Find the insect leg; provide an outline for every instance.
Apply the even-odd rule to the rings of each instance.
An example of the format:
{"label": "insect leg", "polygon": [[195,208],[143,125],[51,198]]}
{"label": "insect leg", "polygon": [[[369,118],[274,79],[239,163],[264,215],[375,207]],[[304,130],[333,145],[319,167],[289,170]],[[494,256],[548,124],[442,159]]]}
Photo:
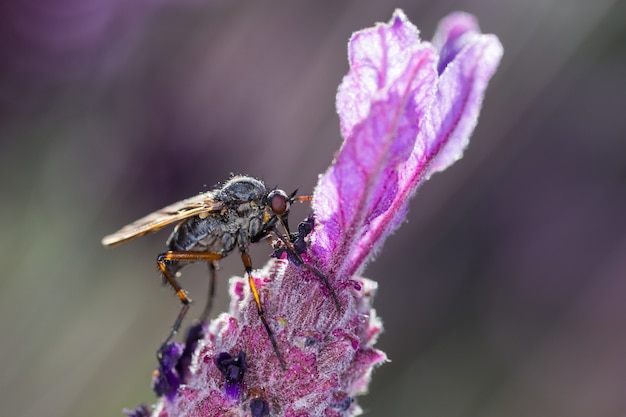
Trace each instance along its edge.
{"label": "insect leg", "polygon": [[[175,261],[195,262],[204,261],[215,262],[224,257],[224,254],[213,252],[175,251],[168,251],[157,256],[157,263],[158,267],[167,281],[174,290],[182,303],[180,311],[173,325],[169,335],[162,344],[158,352],[158,356],[160,361],[161,352],[165,346],[174,336],[179,330],[183,320],[189,309],[191,301],[186,292],[168,269],[168,263]],[[214,285],[214,274],[211,279],[212,279],[211,287]]]}
{"label": "insect leg", "polygon": [[258,314],[265,328],[273,348],[283,370],[286,370],[286,364],[280,353],[276,340],[272,331],[269,326],[265,317],[261,302],[260,297],[252,276],[252,265],[250,257],[247,252],[242,250],[241,256],[248,279],[250,288],[256,304]]}
{"label": "insect leg", "polygon": [[209,261],[208,263],[210,280],[209,284],[209,288],[207,301],[203,312],[199,319],[202,321],[206,321],[209,315],[211,309],[215,291],[216,273],[217,264],[216,261]]}

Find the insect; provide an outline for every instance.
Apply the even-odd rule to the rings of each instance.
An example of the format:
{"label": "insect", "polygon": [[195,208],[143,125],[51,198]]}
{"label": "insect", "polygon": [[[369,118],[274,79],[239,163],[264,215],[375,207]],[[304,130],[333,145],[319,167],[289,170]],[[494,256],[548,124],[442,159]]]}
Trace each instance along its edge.
{"label": "insect", "polygon": [[[291,204],[295,202],[311,201],[311,197],[305,196],[296,197],[296,190],[290,195],[279,189],[267,190],[262,180],[247,176],[234,176],[220,188],[200,194],[167,206],[144,217],[103,238],[102,245],[110,247],[118,245],[160,229],[170,224],[177,223],[166,243],[168,251],[158,255],[156,261],[165,281],[173,288],[181,303],[181,309],[168,336],[159,349],[159,359],[162,349],[178,331],[191,303],[190,298],[177,280],[177,274],[183,266],[197,262],[207,262],[210,271],[209,294],[201,319],[205,322],[210,311],[215,288],[217,262],[235,250],[239,251],[258,313],[282,368],[286,370],[286,365],[279,351],[275,337],[266,320],[260,297],[252,276],[252,262],[248,252],[249,245],[274,235],[281,242],[281,246],[299,266],[304,267],[319,277],[331,294],[336,307],[340,312],[340,306],[336,295],[325,275],[302,259],[302,249],[295,250],[292,242],[298,236],[289,232],[288,217]],[[283,229],[284,233],[279,232],[279,226]]]}

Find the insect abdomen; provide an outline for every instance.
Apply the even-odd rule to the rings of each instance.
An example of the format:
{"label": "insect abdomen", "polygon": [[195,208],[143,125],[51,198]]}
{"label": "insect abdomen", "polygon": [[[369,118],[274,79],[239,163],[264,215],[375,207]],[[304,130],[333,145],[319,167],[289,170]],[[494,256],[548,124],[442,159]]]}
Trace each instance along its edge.
{"label": "insect abdomen", "polygon": [[201,219],[197,215],[179,224],[167,241],[168,248],[172,251],[196,251],[215,252],[225,254],[233,250],[235,246],[234,237],[226,229],[226,225],[219,217],[211,216]]}

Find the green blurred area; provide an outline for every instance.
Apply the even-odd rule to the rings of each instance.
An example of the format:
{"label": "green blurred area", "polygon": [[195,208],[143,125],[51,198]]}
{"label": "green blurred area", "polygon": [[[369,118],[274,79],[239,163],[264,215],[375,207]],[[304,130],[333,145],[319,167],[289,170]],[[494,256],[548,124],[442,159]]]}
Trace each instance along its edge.
{"label": "green blurred area", "polygon": [[[626,203],[625,184],[626,10],[618,1],[515,1],[381,2],[368,1],[236,2],[125,5],[92,0],[89,4],[58,1],[65,11],[60,15],[19,1],[5,7],[0,45],[0,265],[0,416],[112,416],[154,398],[149,386],[156,350],[178,312],[177,298],[161,284],[154,257],[165,249],[166,231],[107,251],[99,239],[137,217],[226,180],[231,172],[259,176],[269,184],[309,193],[341,144],[337,117],[334,112],[334,94],[347,68],[346,45],[351,32],[388,19],[399,6],[429,40],[439,19],[455,9],[476,13],[483,31],[497,34],[506,48],[503,62],[489,88],[480,121],[464,160],[428,182],[413,200],[407,223],[393,236],[364,274],[380,283],[376,307],[387,328],[378,343],[392,361],[375,372],[370,394],[359,399],[367,415],[420,416],[619,416],[626,412],[626,331]],[[242,271],[239,259],[225,259],[219,273],[217,314],[227,308],[227,278]],[[206,291],[206,270],[196,265],[185,270],[183,284],[201,305]],[[259,246],[252,255],[256,266],[261,266],[270,249]],[[308,215],[308,207],[299,207],[294,219]]]}

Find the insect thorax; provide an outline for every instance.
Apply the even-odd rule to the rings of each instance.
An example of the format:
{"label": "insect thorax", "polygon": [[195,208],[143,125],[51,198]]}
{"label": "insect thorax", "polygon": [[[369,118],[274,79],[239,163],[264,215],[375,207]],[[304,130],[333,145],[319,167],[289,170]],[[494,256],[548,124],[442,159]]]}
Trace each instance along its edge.
{"label": "insect thorax", "polygon": [[167,242],[168,250],[173,251],[191,251],[220,253],[223,257],[238,247],[240,251],[246,251],[253,237],[258,236],[262,232],[264,225],[266,190],[263,182],[251,177],[240,176],[232,178],[220,189],[216,191],[215,198],[225,204],[221,211],[211,212],[207,215],[190,217],[177,225]]}
{"label": "insect thorax", "polygon": [[253,202],[262,205],[267,193],[265,186],[263,182],[252,177],[243,176],[239,176],[233,178],[226,183],[219,192],[220,198],[222,201],[229,205],[240,203]]}

